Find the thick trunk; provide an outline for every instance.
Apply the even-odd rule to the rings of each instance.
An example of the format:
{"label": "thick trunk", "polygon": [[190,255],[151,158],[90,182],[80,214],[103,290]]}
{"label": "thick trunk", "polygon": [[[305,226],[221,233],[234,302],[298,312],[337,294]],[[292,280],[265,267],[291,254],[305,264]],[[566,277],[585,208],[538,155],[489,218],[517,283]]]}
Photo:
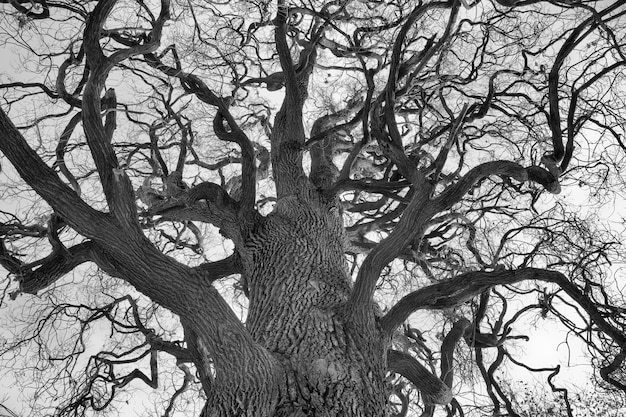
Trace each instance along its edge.
{"label": "thick trunk", "polygon": [[315,192],[280,199],[273,214],[264,219],[254,232],[245,250],[245,272],[248,278],[250,304],[247,327],[255,340],[270,351],[283,366],[285,380],[281,383],[279,404],[274,415],[359,416],[373,416],[384,415],[386,406],[384,355],[386,345],[374,323],[372,308],[369,326],[357,328],[353,321],[341,314],[341,307],[347,300],[351,287],[343,251],[343,236],[341,218],[336,209],[319,200]]}

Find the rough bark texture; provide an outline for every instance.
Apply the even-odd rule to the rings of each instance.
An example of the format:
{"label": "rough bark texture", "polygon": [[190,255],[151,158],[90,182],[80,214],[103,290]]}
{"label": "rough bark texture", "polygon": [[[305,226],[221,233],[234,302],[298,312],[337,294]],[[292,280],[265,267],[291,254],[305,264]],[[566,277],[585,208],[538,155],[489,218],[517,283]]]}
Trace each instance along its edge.
{"label": "rough bark texture", "polygon": [[305,192],[299,195],[286,197],[278,201],[275,211],[261,222],[249,240],[245,250],[248,261],[244,267],[248,278],[250,305],[247,327],[256,341],[273,353],[283,366],[285,379],[281,387],[281,402],[275,415],[358,416],[383,415],[387,396],[383,383],[385,371],[384,356],[385,343],[376,328],[356,328],[342,316],[339,307],[347,300],[351,286],[343,253],[343,229],[338,210],[311,194]]}
{"label": "rough bark texture", "polygon": [[[594,30],[620,3],[590,17],[570,33],[548,77],[549,122],[554,150],[538,163],[512,154],[501,160],[487,160],[467,154],[472,133],[462,127],[485,117],[497,94],[494,74],[483,102],[477,93],[460,95],[477,103],[448,106],[443,87],[437,89],[442,103],[433,106],[419,80],[436,55],[454,46],[461,0],[401,5],[396,23],[359,28],[345,39],[354,39],[354,47],[339,51],[336,34],[324,35],[346,25],[351,5],[332,1],[317,11],[294,8],[284,0],[276,0],[276,17],[263,16],[263,26],[273,25],[275,54],[282,71],[258,78],[247,71],[235,76],[237,90],[222,84],[226,97],[220,97],[178,57],[175,46],[161,47],[161,35],[171,14],[169,0],[161,0],[158,13],[139,1],[147,29],[117,31],[109,15],[119,6],[117,0],[97,0],[90,11],[80,12],[83,33],[66,46],[70,56],[58,70],[57,91],[47,95],[81,111],[73,115],[58,142],[55,165],[72,185],[66,185],[0,109],[0,149],[22,178],[72,231],[74,247],[64,248],[57,224],[35,230],[38,238],[48,238],[53,250],[36,262],[26,264],[3,241],[14,229],[0,230],[0,262],[19,282],[20,292],[36,294],[84,262],[93,262],[110,275],[125,281],[154,302],[180,317],[186,340],[169,351],[181,361],[195,363],[207,399],[202,416],[388,416],[388,396],[394,392],[408,409],[402,389],[386,385],[387,373],[399,374],[422,392],[424,415],[432,415],[434,404],[448,405],[452,400],[455,348],[471,322],[460,318],[441,342],[440,376],[406,351],[392,350],[392,335],[417,309],[448,310],[470,301],[497,285],[511,285],[527,280],[554,283],[586,312],[595,327],[622,349],[602,375],[606,380],[625,358],[626,337],[588,295],[560,272],[525,266],[517,269],[482,262],[475,247],[468,247],[483,269],[451,269],[441,277],[429,276],[431,283],[405,295],[383,315],[374,307],[374,295],[386,267],[399,257],[420,265],[419,248],[426,245],[437,215],[445,216],[488,177],[503,179],[503,190],[519,192],[523,183],[532,183],[556,194],[560,191],[559,178],[573,156],[573,122],[568,122],[567,142],[564,146],[559,109],[559,71],[588,27]],[[150,120],[151,175],[121,163],[116,127],[123,119],[114,89],[107,89],[110,70],[130,63],[143,66],[140,72],[128,72],[161,86],[165,76],[182,95],[189,102],[174,112],[171,102],[165,102],[167,118]],[[325,48],[337,58],[350,55],[362,63],[363,86],[340,110],[333,109],[313,122],[308,141],[305,130],[308,83]],[[228,258],[191,267],[165,254],[145,235],[150,222],[209,223],[234,244],[234,253]],[[182,170],[191,161],[210,171],[232,163],[231,159],[208,164],[192,151],[192,120],[185,117],[185,108],[199,102],[213,109],[205,117],[212,118],[212,140],[238,147],[241,172],[229,185],[221,170],[221,186],[199,173],[190,187]],[[263,82],[273,92],[284,88],[284,99],[271,124],[268,116],[246,115],[263,125],[270,147],[252,142],[236,117],[241,86]],[[80,122],[103,191],[104,211],[94,209],[80,192],[80,184],[64,161],[71,154],[67,144]],[[354,191],[353,214],[369,221],[357,225],[354,238],[364,256],[354,281],[347,268],[344,218],[338,203],[340,190]],[[219,278],[240,273],[249,305],[247,320],[243,324],[212,283]],[[400,119],[416,111],[402,101],[426,108],[444,108],[448,114],[430,115],[433,125],[416,133],[421,151],[409,139],[411,124],[407,120],[402,133]],[[276,201],[273,211],[264,217],[258,207],[257,182],[269,177],[270,161]],[[445,29],[428,39],[417,28],[423,18],[438,9],[447,10]],[[176,132],[166,139],[158,137],[157,130],[167,127],[174,117],[182,134],[175,171],[159,153],[177,147]],[[368,52],[378,57],[378,68],[373,70],[359,39],[364,33],[381,31],[374,38],[391,38]],[[85,74],[74,96],[65,87],[65,74],[84,68]],[[16,10],[38,20],[48,18],[47,4],[41,14],[30,13],[21,0],[10,2]],[[361,157],[375,169],[358,179],[351,167]],[[297,14],[313,15],[309,33],[300,31]],[[151,180],[161,175],[163,190],[153,190]],[[369,231],[382,231],[376,240],[367,240]],[[342,139],[354,129],[362,138]],[[305,151],[310,155],[310,168],[303,163]],[[376,85],[387,70],[386,85]],[[497,1],[508,6],[528,2]],[[588,85],[572,93],[575,100]],[[80,43],[80,52],[74,56],[74,43]],[[136,141],[137,153],[147,145]],[[372,193],[359,201],[361,191]],[[61,16],[74,12],[66,7]]]}

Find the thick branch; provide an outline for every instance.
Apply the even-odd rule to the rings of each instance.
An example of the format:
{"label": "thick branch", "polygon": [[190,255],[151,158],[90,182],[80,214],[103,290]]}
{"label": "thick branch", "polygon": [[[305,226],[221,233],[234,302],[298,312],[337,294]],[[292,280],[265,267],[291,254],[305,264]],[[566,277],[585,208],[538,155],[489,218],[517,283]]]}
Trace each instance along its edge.
{"label": "thick branch", "polygon": [[388,371],[400,374],[420,389],[425,398],[425,402],[444,405],[449,403],[452,399],[452,394],[450,390],[444,383],[410,355],[394,350],[388,350]]}
{"label": "thick branch", "polygon": [[401,218],[391,234],[377,245],[365,259],[358,273],[353,291],[348,302],[349,307],[358,309],[368,304],[372,298],[377,281],[384,267],[403,251],[410,242],[423,233],[427,221],[435,214],[434,207],[422,193],[416,193],[407,206]]}
{"label": "thick branch", "polygon": [[[75,192],[63,183],[52,169],[45,164],[29,146],[4,113],[0,111],[0,131],[3,135],[0,145],[0,149],[9,159],[22,178],[62,216],[71,228],[95,241],[107,255],[110,268],[154,301],[180,315],[196,317],[195,326],[206,330],[210,336],[206,341],[207,347],[223,369],[228,369],[232,360],[222,347],[229,345],[241,347],[245,343],[255,345],[246,330],[228,305],[214,288],[201,283],[197,271],[193,271],[162,254],[142,235],[138,236],[123,233],[118,225],[108,216],[93,209],[80,199]],[[225,338],[224,334],[230,335],[233,339]]]}
{"label": "thick branch", "polygon": [[236,253],[228,257],[217,261],[204,263],[194,268],[196,270],[202,273],[210,282],[232,275],[241,273],[243,269],[238,255]]}
{"label": "thick branch", "polygon": [[[84,36],[87,64],[91,70],[85,89],[82,104],[83,122],[84,132],[100,178],[110,211],[120,221],[128,226],[136,225],[136,211],[133,193],[129,178],[119,167],[116,154],[111,143],[112,137],[111,129],[105,130],[102,120],[100,102],[100,95],[109,72],[113,65],[104,55],[100,46],[100,36],[105,21],[117,0],[101,0],[91,14],[85,29]],[[115,95],[111,91],[107,91],[107,96]]]}
{"label": "thick branch", "polygon": [[457,182],[445,190],[434,200],[441,210],[446,210],[461,200],[475,185],[488,176],[495,175],[513,178],[518,181],[523,182],[530,180],[541,185],[551,192],[556,193],[560,192],[560,187],[557,179],[549,172],[541,167],[535,166],[525,168],[515,162],[507,161],[493,161],[478,165],[469,171]]}
{"label": "thick branch", "polygon": [[442,309],[451,308],[471,299],[491,287],[498,285],[507,285],[526,280],[535,280],[554,283],[560,287],[570,297],[583,308],[598,328],[607,335],[619,346],[626,346],[626,335],[605,320],[603,315],[592,301],[574,284],[559,272],[535,268],[522,268],[515,270],[500,270],[491,272],[479,271],[465,273],[448,280],[420,289],[402,298],[380,321],[382,329],[388,333],[392,331],[414,312],[421,309]]}
{"label": "thick branch", "polygon": [[[94,247],[93,242],[87,242],[76,245],[70,248],[54,251],[46,257],[31,264],[26,264],[11,255],[4,245],[4,242],[0,242],[0,264],[16,277],[20,284],[20,292],[30,294],[35,294],[39,291],[46,288],[81,264],[88,261],[92,260],[92,251]],[[15,299],[16,293],[11,296]]]}
{"label": "thick branch", "polygon": [[110,221],[106,215],[94,209],[87,204],[69,187],[62,182],[53,169],[46,165],[32,148],[28,145],[26,141],[4,112],[0,109],[0,150],[11,162],[22,179],[39,195],[74,229],[84,235],[91,238],[99,235],[101,227]]}
{"label": "thick branch", "polygon": [[[143,234],[127,233],[109,216],[93,209],[78,197],[75,192],[62,182],[51,168],[46,165],[26,142],[4,113],[0,110],[0,131],[3,136],[0,142],[0,149],[12,163],[19,174],[73,229],[93,240],[106,256],[108,265],[118,275],[154,301],[181,317],[187,317],[192,327],[203,331],[203,342],[220,375],[240,375],[242,379],[251,372],[259,374],[275,366],[266,352],[256,344],[240,321],[217,291],[203,280],[201,271],[195,271],[169,258],[153,246]],[[244,361],[233,360],[233,355],[240,355],[245,348]],[[256,358],[265,357],[261,365]],[[196,197],[202,197],[208,194],[201,194]]]}
{"label": "thick branch", "polygon": [[603,17],[620,7],[622,2],[617,1],[605,9],[594,14],[576,27],[561,47],[556,57],[548,77],[549,99],[549,124],[552,134],[552,139],[554,150],[552,157],[556,163],[560,163],[560,171],[563,172],[567,169],[573,150],[573,141],[568,140],[567,149],[563,145],[563,135],[561,125],[560,107],[558,90],[559,86],[559,72],[563,64],[575,48],[581,42],[599,26],[602,24]]}
{"label": "thick branch", "polygon": [[448,387],[452,390],[453,380],[453,374],[454,350],[456,345],[463,335],[465,331],[470,325],[469,320],[463,318],[455,322],[452,328],[445,337],[442,343],[441,350],[441,378]]}
{"label": "thick branch", "polygon": [[[147,212],[148,215],[161,215],[161,220],[170,221],[198,221],[211,224],[218,228],[222,234],[238,244],[247,225],[243,223],[238,215],[239,203],[230,197],[226,191],[219,185],[209,182],[203,182],[174,198],[153,198]],[[139,195],[148,195],[150,191],[140,188]]]}
{"label": "thick branch", "polygon": [[[228,99],[217,96],[198,76],[183,71],[175,47],[169,47],[161,55],[145,54],[144,58],[149,65],[169,76],[179,79],[183,88],[188,92],[193,94],[204,103],[214,106],[218,109],[213,121],[213,129],[218,138],[222,140],[236,143],[241,148],[242,156],[241,160],[242,168],[242,189],[241,208],[244,215],[248,215],[253,210],[256,196],[256,168],[254,146],[245,133],[239,126],[229,110]],[[164,64],[161,57],[171,51],[176,66],[174,67]]]}
{"label": "thick branch", "polygon": [[[161,12],[155,23],[146,43],[117,51],[109,57],[105,56],[100,45],[100,39],[106,19],[118,0],[100,0],[91,13],[84,31],[84,48],[86,52],[86,60],[90,70],[89,78],[85,86],[82,105],[84,130],[88,144],[101,180],[109,208],[114,216],[128,228],[133,228],[136,233],[140,233],[138,222],[133,189],[127,175],[120,169],[115,152],[111,143],[114,127],[113,116],[107,115],[106,126],[102,121],[100,102],[100,96],[109,73],[114,65],[134,55],[151,53],[159,46],[162,28],[169,15],[169,4],[167,0],[161,0]],[[115,102],[113,90],[108,90],[104,101]],[[115,108],[107,111],[114,112]]]}
{"label": "thick branch", "polygon": [[359,116],[355,117],[350,122],[338,125],[340,121],[352,116],[362,102],[358,97],[350,101],[345,108],[334,113],[323,116],[317,119],[313,124],[311,131],[311,138],[307,143],[309,146],[311,158],[311,169],[310,176],[311,180],[318,188],[327,189],[337,178],[339,171],[333,160],[336,148],[340,139],[340,132],[345,135],[359,122]]}
{"label": "thick branch", "polygon": [[225,117],[219,109],[213,121],[213,129],[219,139],[236,143],[240,146],[242,153],[241,161],[242,167],[242,193],[240,201],[240,206],[244,213],[253,211],[256,197],[256,171],[255,154],[253,146],[251,142],[242,130],[233,122],[234,127],[229,123],[231,130],[227,132],[224,126]]}
{"label": "thick branch", "polygon": [[390,332],[403,322],[414,312],[421,309],[441,309],[452,308],[462,303],[470,300],[492,286],[512,284],[525,280],[535,280],[555,282],[560,278],[566,280],[564,276],[558,272],[534,268],[524,268],[516,270],[506,270],[489,272],[481,271],[468,272],[447,280],[417,290],[402,298],[381,320],[381,325],[385,332]]}
{"label": "thick branch", "polygon": [[274,128],[270,137],[272,145],[272,164],[278,199],[301,192],[303,188],[308,187],[302,164],[302,153],[305,142],[305,134],[302,114],[304,102],[307,97],[308,82],[316,56],[316,42],[306,42],[306,47],[300,52],[300,61],[296,69],[292,60],[286,33],[287,26],[288,6],[284,0],[277,0],[278,10],[275,22],[275,42],[285,80],[285,98],[275,118]]}
{"label": "thick branch", "polygon": [[286,31],[288,11],[288,6],[284,0],[277,0],[278,9],[275,21],[276,28],[275,31],[275,41],[279,58],[286,84],[287,90],[297,94],[298,89],[296,79],[296,74],[287,41]]}

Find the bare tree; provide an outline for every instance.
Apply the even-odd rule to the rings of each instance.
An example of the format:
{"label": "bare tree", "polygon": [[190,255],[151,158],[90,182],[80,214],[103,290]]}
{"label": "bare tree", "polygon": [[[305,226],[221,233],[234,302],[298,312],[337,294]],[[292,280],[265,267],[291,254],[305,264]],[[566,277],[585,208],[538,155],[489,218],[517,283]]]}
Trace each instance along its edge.
{"label": "bare tree", "polygon": [[[169,416],[177,411],[212,416],[280,416],[523,415],[499,369],[516,366],[541,374],[572,415],[567,390],[554,381],[561,368],[535,368],[517,357],[511,347],[529,340],[521,323],[528,317],[556,321],[585,344],[601,385],[624,392],[625,303],[610,266],[620,260],[620,233],[599,221],[595,211],[623,196],[626,8],[622,1],[555,0],[401,1],[264,2],[255,0],[156,2],[129,0],[0,0],[2,44],[18,58],[19,72],[3,74],[0,143],[3,161],[0,263],[8,271],[3,305],[23,305],[24,316],[0,347],[5,366],[22,358],[34,380],[20,381],[32,390],[34,414],[81,415],[120,408],[139,385],[157,391],[163,400],[145,412]],[[459,388],[473,386],[481,401],[454,398]],[[571,201],[577,192],[594,208],[584,211]]]}

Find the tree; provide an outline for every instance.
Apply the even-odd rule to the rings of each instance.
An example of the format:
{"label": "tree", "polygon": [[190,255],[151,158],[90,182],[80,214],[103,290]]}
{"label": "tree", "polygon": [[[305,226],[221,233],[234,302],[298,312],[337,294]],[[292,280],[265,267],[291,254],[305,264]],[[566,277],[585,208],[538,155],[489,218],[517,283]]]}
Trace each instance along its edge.
{"label": "tree", "polygon": [[[622,414],[624,409],[623,396],[616,396],[609,392],[605,392],[594,390],[589,392],[576,394],[572,396],[567,396],[559,395],[555,397],[549,394],[537,390],[524,383],[515,385],[514,391],[510,394],[521,416],[526,417],[538,416],[539,415],[568,417],[572,415],[577,416],[587,416],[591,415],[600,416],[618,416]],[[562,406],[565,401],[567,406]]]}
{"label": "tree", "polygon": [[[557,392],[565,390],[553,381],[561,368],[537,369],[516,357],[513,347],[527,339],[522,320],[528,317],[555,321],[584,342],[602,384],[624,392],[624,299],[612,277],[611,263],[619,260],[620,236],[593,217],[606,201],[618,198],[623,182],[625,4],[618,0],[399,1],[265,2],[256,0],[156,2],[129,0],[3,0],[2,40],[20,59],[20,72],[3,75],[0,121],[4,207],[0,262],[8,272],[4,304],[24,303],[28,317],[3,344],[2,355],[12,361],[27,354],[36,391],[35,412],[74,416],[116,409],[140,383],[169,398],[155,405],[159,414],[171,414],[200,399],[203,416],[352,416],[462,414],[517,415],[516,404],[498,370],[515,365],[547,376],[546,383]],[[485,401],[466,402],[454,393],[474,380]],[[571,202],[574,189],[595,208],[586,212]],[[98,353],[89,342],[98,329],[108,332]],[[218,290],[220,282],[233,282],[234,294]],[[244,320],[233,311],[238,302],[244,305]]]}

